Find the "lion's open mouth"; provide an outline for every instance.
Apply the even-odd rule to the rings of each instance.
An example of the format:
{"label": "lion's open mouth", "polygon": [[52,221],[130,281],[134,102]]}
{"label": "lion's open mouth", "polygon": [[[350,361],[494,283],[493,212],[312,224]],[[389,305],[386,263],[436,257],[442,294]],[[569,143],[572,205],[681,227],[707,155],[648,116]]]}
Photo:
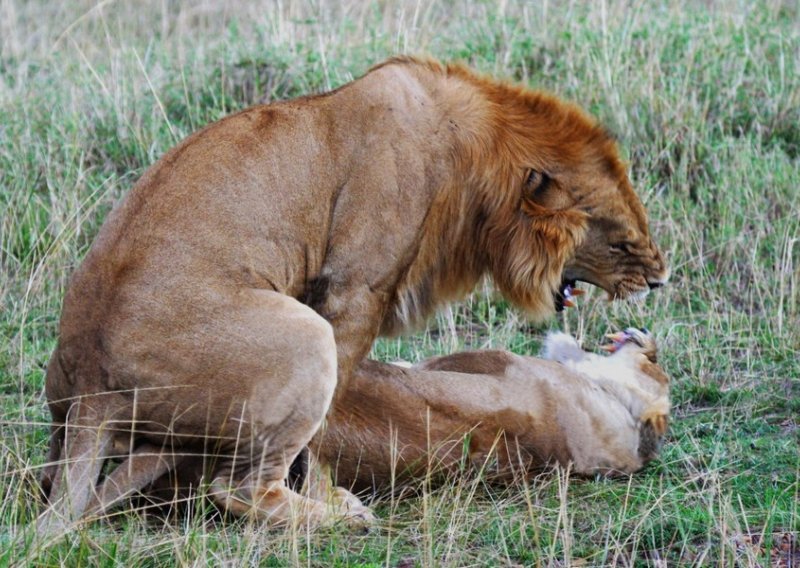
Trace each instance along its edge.
{"label": "lion's open mouth", "polygon": [[554,304],[557,312],[561,312],[566,308],[575,306],[575,297],[585,294],[584,290],[577,288],[576,286],[578,282],[583,282],[600,288],[606,291],[609,301],[620,300],[624,300],[635,303],[641,303],[651,290],[647,287],[643,288],[626,285],[618,285],[611,291],[602,286],[588,280],[571,277],[565,274],[558,289],[554,295]]}
{"label": "lion's open mouth", "polygon": [[575,297],[584,294],[584,291],[576,288],[577,280],[573,279],[564,279],[558,289],[554,296],[554,302],[556,311],[561,312],[564,308],[573,307],[575,306]]}

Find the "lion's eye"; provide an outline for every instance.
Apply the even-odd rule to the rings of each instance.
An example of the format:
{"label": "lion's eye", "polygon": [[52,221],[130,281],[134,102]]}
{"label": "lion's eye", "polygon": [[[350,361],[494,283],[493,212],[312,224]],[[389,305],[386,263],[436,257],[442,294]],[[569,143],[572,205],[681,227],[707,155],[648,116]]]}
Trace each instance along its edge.
{"label": "lion's eye", "polygon": [[524,186],[524,191],[527,197],[532,198],[537,194],[545,190],[549,184],[550,178],[546,173],[538,171],[534,169],[530,169],[526,178]]}
{"label": "lion's eye", "polygon": [[609,245],[610,251],[618,253],[627,253],[631,250],[629,244],[624,242],[614,243]]}

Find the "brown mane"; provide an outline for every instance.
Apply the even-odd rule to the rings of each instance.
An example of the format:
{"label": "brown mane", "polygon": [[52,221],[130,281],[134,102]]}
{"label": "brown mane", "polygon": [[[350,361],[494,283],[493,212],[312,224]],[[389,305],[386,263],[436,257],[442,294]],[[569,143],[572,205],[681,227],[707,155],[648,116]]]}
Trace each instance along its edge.
{"label": "brown mane", "polygon": [[[630,184],[614,138],[582,110],[551,95],[483,77],[458,64],[443,65],[435,61],[398,56],[372,69],[394,64],[406,65],[449,83],[450,106],[448,115],[466,117],[462,122],[449,118],[446,127],[459,132],[459,145],[453,156],[455,170],[469,173],[444,189],[429,213],[419,251],[398,288],[394,317],[384,323],[384,332],[393,333],[423,323],[438,306],[471,291],[483,275],[489,273],[502,294],[524,310],[532,319],[542,319],[552,313],[552,297],[559,284],[564,264],[584,238],[586,213],[578,209],[548,210],[532,202],[522,202],[519,190],[522,168],[529,167],[554,172],[593,162],[609,173],[632,208],[639,226],[647,229],[646,214]],[[520,216],[520,208],[528,215]]]}

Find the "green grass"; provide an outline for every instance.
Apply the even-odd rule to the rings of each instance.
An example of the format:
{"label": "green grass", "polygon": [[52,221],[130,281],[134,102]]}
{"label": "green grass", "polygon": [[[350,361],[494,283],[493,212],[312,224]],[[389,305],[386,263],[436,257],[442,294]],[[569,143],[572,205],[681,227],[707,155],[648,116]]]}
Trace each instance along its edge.
{"label": "green grass", "polygon": [[[454,2],[278,2],[267,4],[158,1],[122,2],[11,0],[0,4],[0,490],[0,565],[190,565],[203,564],[420,565],[768,565],[782,554],[800,564],[800,425],[800,5],[791,1],[734,2],[500,3],[466,0]],[[462,479],[400,499],[380,498],[375,504],[381,529],[365,536],[334,530],[305,535],[270,530],[241,521],[221,523],[201,514],[169,520],[126,513],[110,524],[93,524],[49,549],[36,539],[30,523],[39,510],[34,480],[45,457],[47,416],[43,393],[44,369],[53,346],[64,286],[111,206],[152,162],[182,137],[210,121],[249,104],[328,89],[346,82],[398,51],[465,61],[478,70],[552,91],[591,110],[619,136],[635,184],[650,213],[652,230],[673,266],[672,282],[640,306],[607,303],[599,291],[588,295],[579,308],[540,327],[531,326],[486,288],[440,315],[418,336],[377,342],[374,357],[414,360],[463,348],[506,347],[521,353],[536,353],[546,328],[566,328],[593,346],[607,329],[635,323],[653,328],[661,344],[663,364],[673,379],[674,422],[661,459],[641,474],[617,481],[574,479],[562,471],[546,472],[525,486],[492,489],[475,478]]]}

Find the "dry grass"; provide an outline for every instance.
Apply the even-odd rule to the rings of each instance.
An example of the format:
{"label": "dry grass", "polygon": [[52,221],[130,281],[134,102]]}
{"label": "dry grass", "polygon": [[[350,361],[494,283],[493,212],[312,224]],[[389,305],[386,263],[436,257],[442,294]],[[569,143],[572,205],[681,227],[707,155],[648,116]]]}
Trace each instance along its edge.
{"label": "dry grass", "polygon": [[[225,2],[3,0],[0,4],[0,516],[0,564],[202,565],[206,564],[417,565],[763,565],[800,560],[797,541],[800,486],[800,313],[800,8],[795,1],[618,3],[344,1]],[[223,523],[201,513],[168,520],[127,512],[113,522],[76,530],[69,540],[45,550],[31,530],[30,520],[37,514],[35,471],[44,458],[47,419],[42,391],[43,370],[52,347],[64,284],[111,206],[151,162],[187,133],[244,105],[336,87],[385,57],[399,52],[427,53],[443,59],[460,59],[485,72],[545,88],[587,107],[617,132],[630,160],[632,177],[651,214],[652,228],[674,267],[672,284],[640,306],[608,305],[597,292],[553,326],[567,328],[592,345],[607,328],[636,323],[655,330],[675,385],[676,422],[660,463],[627,481],[577,480],[562,471],[547,472],[524,487],[487,488],[479,478],[453,480],[440,488],[423,487],[406,499],[379,498],[380,530],[368,535],[268,531],[244,522]],[[376,344],[375,357],[415,359],[464,347],[507,346],[521,353],[536,352],[543,329],[529,327],[502,302],[482,293],[442,314],[423,335]]]}

